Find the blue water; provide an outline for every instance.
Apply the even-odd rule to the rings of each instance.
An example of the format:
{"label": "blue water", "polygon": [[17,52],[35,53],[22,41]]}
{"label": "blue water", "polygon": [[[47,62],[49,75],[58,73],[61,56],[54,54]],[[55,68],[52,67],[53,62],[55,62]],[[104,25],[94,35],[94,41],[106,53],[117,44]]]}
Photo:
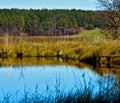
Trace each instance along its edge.
{"label": "blue water", "polygon": [[36,92],[35,91],[36,86],[37,87],[37,91],[41,94],[46,96],[49,95],[49,94],[54,96],[57,90],[58,92],[65,94],[70,92],[73,94],[76,92],[83,93],[86,89],[89,90],[92,96],[91,98],[93,98],[99,94],[101,91],[103,96],[104,95],[109,91],[110,91],[108,94],[109,99],[113,99],[118,95],[119,87],[116,77],[111,74],[106,74],[102,76],[101,76],[88,68],[84,68],[80,69],[76,67],[72,66],[67,66],[63,65],[59,66],[46,65],[44,66],[16,66],[0,67],[0,98],[2,101],[4,97],[9,94],[10,95],[16,94],[19,99],[25,92],[32,93]]}

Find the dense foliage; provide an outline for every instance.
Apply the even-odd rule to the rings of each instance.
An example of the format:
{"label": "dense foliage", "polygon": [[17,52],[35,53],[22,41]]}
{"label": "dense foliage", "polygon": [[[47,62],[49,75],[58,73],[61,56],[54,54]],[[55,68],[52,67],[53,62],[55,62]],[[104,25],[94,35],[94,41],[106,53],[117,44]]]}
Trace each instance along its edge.
{"label": "dense foliage", "polygon": [[17,9],[1,9],[0,12],[0,35],[8,34],[11,35],[42,35],[46,36],[59,35],[69,35],[78,34],[81,30],[81,28],[92,29],[95,27],[101,27],[101,20],[99,16],[100,13],[101,15],[101,12],[97,11],[86,11],[73,9],[69,10],[59,9],[50,10],[46,9],[38,10],[29,9],[31,10]]}

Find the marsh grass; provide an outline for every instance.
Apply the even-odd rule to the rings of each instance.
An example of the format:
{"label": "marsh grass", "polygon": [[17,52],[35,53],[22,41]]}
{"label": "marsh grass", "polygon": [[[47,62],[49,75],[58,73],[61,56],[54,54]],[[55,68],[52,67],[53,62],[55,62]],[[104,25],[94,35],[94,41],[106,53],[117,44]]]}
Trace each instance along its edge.
{"label": "marsh grass", "polygon": [[[109,39],[107,39],[103,36],[98,36],[97,34],[93,35],[87,31],[89,35],[68,36],[52,37],[48,37],[30,36],[15,36],[11,37],[11,36],[0,37],[1,42],[0,43],[0,57],[58,57],[59,51],[62,50],[62,53],[61,58],[72,59],[76,59],[82,61],[92,58],[95,56],[104,55],[120,55],[120,42],[119,38],[115,40]],[[92,33],[93,33],[97,31],[92,31]]]}

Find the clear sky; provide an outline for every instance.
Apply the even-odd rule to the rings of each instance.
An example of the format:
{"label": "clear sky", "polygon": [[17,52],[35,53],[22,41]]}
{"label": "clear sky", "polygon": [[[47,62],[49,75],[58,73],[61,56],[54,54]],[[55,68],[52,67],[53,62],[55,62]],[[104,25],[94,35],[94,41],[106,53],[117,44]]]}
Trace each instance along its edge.
{"label": "clear sky", "polygon": [[75,9],[90,10],[95,10],[97,9],[96,0],[0,0],[0,8],[13,8],[28,9],[32,8],[35,9],[41,9],[45,8],[52,9],[71,9],[75,8]]}

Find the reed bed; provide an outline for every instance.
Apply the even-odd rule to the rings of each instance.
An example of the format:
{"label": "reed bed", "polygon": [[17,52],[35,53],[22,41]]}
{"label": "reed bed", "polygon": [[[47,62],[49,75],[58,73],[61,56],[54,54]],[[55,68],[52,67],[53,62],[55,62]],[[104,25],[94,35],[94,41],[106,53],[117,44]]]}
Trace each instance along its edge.
{"label": "reed bed", "polygon": [[[85,36],[79,35],[77,36],[68,36],[52,37],[48,37],[30,36],[8,36],[0,37],[0,57],[4,58],[9,57],[15,58],[16,57],[59,57],[67,59],[76,59],[82,61],[92,58],[95,56],[104,55],[120,55],[120,40],[119,38],[115,40],[109,39],[107,39],[103,36]],[[62,54],[59,54],[60,51],[62,51]]]}

